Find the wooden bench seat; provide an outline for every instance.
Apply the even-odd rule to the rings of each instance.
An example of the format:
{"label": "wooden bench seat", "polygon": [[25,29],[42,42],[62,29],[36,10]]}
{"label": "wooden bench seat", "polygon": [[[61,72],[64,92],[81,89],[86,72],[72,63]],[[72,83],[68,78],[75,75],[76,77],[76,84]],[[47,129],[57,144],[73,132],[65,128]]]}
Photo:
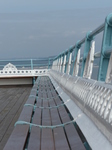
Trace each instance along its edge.
{"label": "wooden bench seat", "polygon": [[[30,130],[29,125],[17,125],[14,130],[5,148],[5,150],[12,144],[11,148],[16,149],[16,142],[19,150],[26,148],[29,150],[80,150],[85,150],[85,148],[77,132],[73,123],[67,125],[53,128],[41,128],[33,126],[32,125]],[[57,96],[57,93],[54,88],[49,78],[47,77],[41,77],[39,82],[36,83],[36,86],[33,87],[36,89],[38,86],[38,94],[37,103],[35,97],[29,97],[27,101],[27,104],[34,104],[38,107],[35,107],[35,112],[33,112],[34,108],[32,107],[25,106],[19,118],[19,120],[23,120],[28,122],[32,122],[32,124],[35,124],[45,126],[54,126],[63,124],[67,122],[70,122],[71,120],[65,106],[57,107],[59,108],[55,108],[53,107],[58,105],[63,104],[63,102],[59,96]],[[37,94],[36,90],[33,90],[32,90],[30,94],[32,95],[36,95]],[[52,108],[49,109],[45,107],[52,107]],[[33,114],[33,118],[31,118],[32,116],[32,112]],[[39,107],[43,107],[44,108],[39,108]]]}

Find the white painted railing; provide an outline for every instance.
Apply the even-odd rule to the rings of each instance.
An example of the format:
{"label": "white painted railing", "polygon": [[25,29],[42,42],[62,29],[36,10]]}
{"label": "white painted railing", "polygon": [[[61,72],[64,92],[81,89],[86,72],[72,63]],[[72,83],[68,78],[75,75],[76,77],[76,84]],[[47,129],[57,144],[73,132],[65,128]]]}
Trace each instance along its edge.
{"label": "white painted railing", "polygon": [[38,76],[42,74],[44,74],[48,72],[48,69],[36,69],[32,70],[18,70],[14,71],[10,70],[6,71],[0,70],[0,78],[3,77],[13,77],[20,76],[18,77],[25,76],[33,76],[31,77],[36,76]]}
{"label": "white painted railing", "polygon": [[75,102],[83,111],[85,113],[91,118],[96,125],[108,139],[112,144],[112,86],[111,84],[107,84],[104,82],[94,80],[90,79],[87,79],[80,77],[73,76],[65,74],[55,71],[51,70],[50,73],[51,75],[54,79],[62,88]]}
{"label": "white painted railing", "polygon": [[0,70],[0,78],[7,77],[26,77],[24,76],[29,77],[30,76],[31,77],[38,76],[44,74],[48,72],[48,69],[32,69],[34,70],[28,69],[23,70],[19,70],[12,64],[11,63],[7,64],[6,66],[4,66],[3,70]]}

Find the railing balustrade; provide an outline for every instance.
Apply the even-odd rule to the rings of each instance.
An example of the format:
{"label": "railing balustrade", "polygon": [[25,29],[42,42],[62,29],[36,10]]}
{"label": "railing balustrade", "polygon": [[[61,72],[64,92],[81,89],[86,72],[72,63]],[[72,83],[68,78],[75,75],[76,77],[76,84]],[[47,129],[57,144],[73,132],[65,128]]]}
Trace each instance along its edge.
{"label": "railing balustrade", "polygon": [[[79,63],[80,62],[82,62],[81,71],[81,72],[80,76],[86,78],[91,78],[93,62],[96,58],[100,58],[99,70],[98,73],[97,80],[100,81],[106,81],[106,83],[111,83],[112,81],[110,68],[109,61],[111,61],[110,56],[112,52],[112,14],[109,14],[106,18],[104,23],[97,28],[93,31],[91,31],[87,32],[86,37],[85,37],[81,40],[77,42],[76,43],[76,44],[65,51],[63,52],[54,59],[54,60],[52,61],[56,63],[53,63],[52,69],[65,73],[78,76],[78,70],[76,70],[80,67],[78,67]],[[92,47],[92,43],[94,40],[96,35],[97,35],[102,32],[103,30],[102,44],[101,48],[101,52],[98,52],[94,53],[94,59],[93,56],[93,52],[90,52],[90,51]],[[84,49],[83,57],[81,57],[79,62],[79,54],[78,55],[79,49],[81,50],[82,43],[83,44],[85,44]],[[88,68],[88,64],[90,66],[89,67],[88,71],[84,68]],[[92,61],[91,66],[89,63],[91,60]],[[87,74],[89,75],[85,75],[85,71]],[[86,60],[88,60],[88,63],[87,62]],[[92,60],[91,59],[92,56]]]}

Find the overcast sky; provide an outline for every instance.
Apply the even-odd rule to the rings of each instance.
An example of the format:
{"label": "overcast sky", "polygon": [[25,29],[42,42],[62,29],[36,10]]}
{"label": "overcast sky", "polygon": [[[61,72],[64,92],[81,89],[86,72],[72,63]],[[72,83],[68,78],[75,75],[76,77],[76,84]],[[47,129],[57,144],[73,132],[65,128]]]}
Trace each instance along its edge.
{"label": "overcast sky", "polygon": [[[89,31],[93,30],[104,22],[107,15],[112,12],[112,0],[54,0],[16,0],[0,0],[0,59],[17,58],[35,58],[48,56],[57,55],[63,51],[67,49],[72,45],[74,45],[77,41],[82,39],[86,34]],[[96,43],[96,51],[100,51],[101,35],[95,38],[98,39]]]}

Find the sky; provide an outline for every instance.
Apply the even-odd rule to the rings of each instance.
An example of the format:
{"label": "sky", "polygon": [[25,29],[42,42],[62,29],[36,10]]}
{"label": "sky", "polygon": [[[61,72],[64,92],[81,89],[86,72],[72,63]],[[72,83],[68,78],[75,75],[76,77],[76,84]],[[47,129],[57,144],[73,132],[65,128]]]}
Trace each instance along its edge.
{"label": "sky", "polygon": [[[32,58],[36,58],[52,56],[57,55],[62,52],[69,48],[71,45],[75,45],[76,41],[83,39],[88,31],[92,31],[99,26],[105,21],[105,17],[110,13],[112,13],[112,0],[93,0],[95,1],[89,0],[44,0],[0,0],[0,59]],[[102,33],[95,38],[96,42],[96,51],[100,51],[102,38]],[[83,52],[84,44],[81,49]]]}

